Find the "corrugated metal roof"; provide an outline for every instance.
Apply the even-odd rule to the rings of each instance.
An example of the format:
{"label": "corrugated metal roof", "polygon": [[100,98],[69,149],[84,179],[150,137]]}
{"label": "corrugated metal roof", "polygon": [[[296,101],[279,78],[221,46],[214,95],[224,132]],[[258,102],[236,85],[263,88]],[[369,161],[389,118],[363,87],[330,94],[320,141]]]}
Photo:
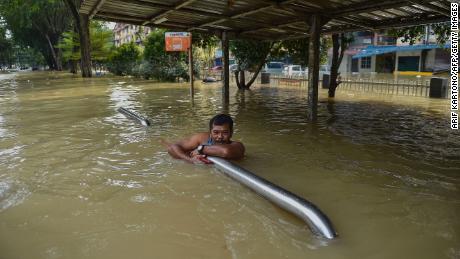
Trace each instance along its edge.
{"label": "corrugated metal roof", "polygon": [[82,13],[88,14],[96,19],[125,23],[191,31],[196,30],[214,33],[224,30],[228,31],[231,37],[243,37],[259,39],[276,39],[302,37],[308,32],[308,18],[315,13],[320,13],[329,20],[323,27],[323,32],[328,33],[348,31],[374,30],[383,28],[450,21],[450,1],[444,0],[402,0],[287,0],[165,0],[161,1],[149,0],[85,0],[80,9]]}

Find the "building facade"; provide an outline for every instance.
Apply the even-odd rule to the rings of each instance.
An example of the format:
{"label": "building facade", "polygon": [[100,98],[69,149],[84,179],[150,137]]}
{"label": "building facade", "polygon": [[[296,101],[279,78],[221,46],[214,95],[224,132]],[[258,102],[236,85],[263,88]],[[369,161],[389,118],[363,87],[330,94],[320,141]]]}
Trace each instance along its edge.
{"label": "building facade", "polygon": [[114,36],[114,45],[117,47],[130,42],[134,42],[138,45],[142,45],[142,43],[151,31],[151,27],[133,25],[129,24],[117,23],[116,24],[113,30]]}
{"label": "building facade", "polygon": [[435,34],[429,31],[429,27],[427,27],[427,36],[417,41],[412,45],[407,42],[403,42],[401,38],[397,38],[373,32],[362,32],[354,33],[354,41],[345,52],[339,71],[343,74],[357,73],[361,74],[374,73],[389,73],[405,75],[429,75],[447,70],[450,65],[449,53],[447,49],[450,45],[441,46],[437,45]]}

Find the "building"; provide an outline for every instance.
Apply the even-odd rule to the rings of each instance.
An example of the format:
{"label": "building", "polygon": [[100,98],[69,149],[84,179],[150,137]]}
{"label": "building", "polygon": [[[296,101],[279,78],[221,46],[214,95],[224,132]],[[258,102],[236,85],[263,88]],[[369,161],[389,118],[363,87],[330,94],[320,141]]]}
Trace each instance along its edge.
{"label": "building", "polygon": [[443,46],[437,45],[436,38],[433,33],[427,33],[427,36],[417,41],[412,45],[399,39],[381,34],[370,32],[360,32],[355,34],[355,40],[346,51],[342,62],[339,71],[344,74],[349,73],[358,73],[362,74],[371,73],[391,73],[403,75],[431,75],[432,73],[441,72],[449,69],[450,65],[449,52],[445,50],[450,47],[450,43]]}
{"label": "building", "polygon": [[142,45],[143,40],[144,40],[151,31],[151,27],[133,25],[121,23],[116,23],[116,24],[113,30],[114,36],[114,44],[117,48],[118,47],[125,43],[134,42],[138,45]]}
{"label": "building", "polygon": [[397,41],[396,37],[388,36],[382,33],[367,32],[357,32],[353,33],[354,40],[345,52],[342,62],[339,68],[339,72],[344,73],[363,72],[361,73],[371,72],[392,73],[394,69],[394,63],[390,56],[382,56],[378,58],[379,59],[366,56],[361,58],[354,58],[354,56],[370,46],[388,46],[395,45]]}

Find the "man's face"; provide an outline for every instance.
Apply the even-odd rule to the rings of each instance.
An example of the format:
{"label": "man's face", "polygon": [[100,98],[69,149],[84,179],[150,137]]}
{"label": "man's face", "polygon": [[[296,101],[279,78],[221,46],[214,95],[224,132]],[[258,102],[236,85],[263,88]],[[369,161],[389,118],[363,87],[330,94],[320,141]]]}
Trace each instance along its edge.
{"label": "man's face", "polygon": [[223,125],[213,125],[212,129],[211,130],[211,137],[215,144],[226,144],[230,142],[230,139],[232,135],[229,124],[225,124]]}

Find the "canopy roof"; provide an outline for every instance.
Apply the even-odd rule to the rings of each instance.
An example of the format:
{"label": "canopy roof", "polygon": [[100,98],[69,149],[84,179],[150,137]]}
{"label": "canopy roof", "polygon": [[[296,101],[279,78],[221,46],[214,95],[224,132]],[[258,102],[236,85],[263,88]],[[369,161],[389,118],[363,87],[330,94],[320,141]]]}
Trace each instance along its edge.
{"label": "canopy roof", "polygon": [[195,31],[216,33],[222,31],[227,31],[232,38],[275,39],[298,38],[307,36],[309,32],[307,22],[310,16],[316,13],[324,16],[328,22],[322,27],[323,33],[353,31],[376,30],[386,28],[450,21],[450,3],[455,0],[379,0],[217,0],[85,0],[79,11],[96,19],[124,23],[160,27],[183,31]]}

